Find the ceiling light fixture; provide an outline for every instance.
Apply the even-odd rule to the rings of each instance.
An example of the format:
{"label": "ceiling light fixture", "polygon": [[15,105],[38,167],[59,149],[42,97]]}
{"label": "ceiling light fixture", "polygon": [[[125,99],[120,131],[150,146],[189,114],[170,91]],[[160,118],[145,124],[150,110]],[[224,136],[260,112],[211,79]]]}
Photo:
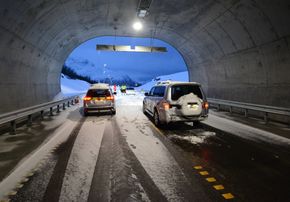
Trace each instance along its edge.
{"label": "ceiling light fixture", "polygon": [[135,22],[133,25],[134,30],[138,31],[142,29],[143,27],[142,23],[140,22]]}

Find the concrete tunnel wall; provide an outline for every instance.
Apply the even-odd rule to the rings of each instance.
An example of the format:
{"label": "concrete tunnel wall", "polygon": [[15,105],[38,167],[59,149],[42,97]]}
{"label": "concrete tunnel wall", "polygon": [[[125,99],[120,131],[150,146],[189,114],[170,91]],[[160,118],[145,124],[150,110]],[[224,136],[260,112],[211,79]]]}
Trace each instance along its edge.
{"label": "concrete tunnel wall", "polygon": [[101,0],[2,0],[0,4],[0,89],[1,93],[0,106],[1,113],[44,102],[49,101],[60,91],[60,74],[63,63],[72,50],[83,42],[93,37],[115,35],[114,26],[117,28],[116,35],[121,36],[154,37],[165,41],[175,46],[184,58],[189,70],[190,80],[202,83],[209,97],[278,106],[289,107],[290,99],[290,51],[289,47],[290,37],[290,2],[286,0],[193,0],[165,0],[153,1],[150,10],[150,14],[143,21],[145,29],[138,33],[131,29],[132,22],[137,19],[136,12],[138,1],[134,0],[117,0],[113,1]]}

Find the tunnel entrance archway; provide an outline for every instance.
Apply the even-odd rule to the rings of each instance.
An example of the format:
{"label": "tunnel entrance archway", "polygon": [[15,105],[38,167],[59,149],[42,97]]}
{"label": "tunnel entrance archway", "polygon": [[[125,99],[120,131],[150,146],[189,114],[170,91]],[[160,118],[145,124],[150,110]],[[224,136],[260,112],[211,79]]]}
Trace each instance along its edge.
{"label": "tunnel entrance archway", "polygon": [[[157,39],[149,38],[104,36],[91,39],[81,44],[72,51],[66,60],[64,66],[63,73],[72,74],[71,69],[78,75],[72,77],[79,75],[90,78],[82,78],[91,83],[102,82],[119,85],[126,83],[126,85],[133,86],[144,84],[159,76],[173,74],[179,72],[183,72],[184,77],[176,78],[184,81],[188,81],[187,68],[185,63],[182,57],[178,51],[168,43]],[[120,50],[116,49],[107,49],[97,50],[95,46],[114,47],[120,47]],[[162,48],[162,52],[152,51],[151,47],[158,47]],[[127,51],[126,47],[130,48]]]}
{"label": "tunnel entrance archway", "polygon": [[51,100],[60,90],[59,77],[61,69],[65,59],[74,48],[89,38],[106,35],[114,35],[116,26],[118,36],[131,36],[150,37],[154,31],[156,38],[163,40],[173,45],[183,56],[189,69],[190,79],[204,84],[208,97],[269,105],[289,107],[290,95],[289,96],[290,54],[289,44],[290,38],[290,22],[289,1],[285,0],[270,1],[254,0],[237,1],[231,0],[224,0],[220,1],[210,0],[190,1],[186,0],[160,1],[154,1],[150,7],[150,14],[143,19],[145,29],[141,32],[134,32],[131,25],[137,16],[138,1],[132,0],[125,1],[121,0],[110,2],[106,0],[34,1],[1,1],[0,39],[1,51],[0,67],[1,83],[0,89],[2,94],[1,103],[1,112],[12,110]]}

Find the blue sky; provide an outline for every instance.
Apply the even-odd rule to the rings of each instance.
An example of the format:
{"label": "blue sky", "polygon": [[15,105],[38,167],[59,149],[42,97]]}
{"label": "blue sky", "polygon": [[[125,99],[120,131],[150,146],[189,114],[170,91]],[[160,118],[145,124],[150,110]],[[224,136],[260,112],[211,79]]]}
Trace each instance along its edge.
{"label": "blue sky", "polygon": [[[68,58],[86,59],[91,62],[96,70],[95,73],[98,77],[106,77],[108,73],[113,77],[118,77],[121,75],[128,75],[134,80],[140,82],[148,81],[157,76],[170,74],[183,71],[187,71],[187,69],[183,59],[176,49],[167,43],[156,39],[153,40],[149,38],[120,37],[119,37],[99,37],[87,41],[75,49],[73,51]],[[157,53],[123,52],[101,51],[96,51],[96,44],[117,45],[129,45],[133,46],[135,45],[150,46],[151,42],[155,46],[163,46],[167,48],[168,52],[164,53]],[[88,75],[95,74],[91,71],[88,71]],[[88,67],[84,66],[83,72],[85,72]]]}

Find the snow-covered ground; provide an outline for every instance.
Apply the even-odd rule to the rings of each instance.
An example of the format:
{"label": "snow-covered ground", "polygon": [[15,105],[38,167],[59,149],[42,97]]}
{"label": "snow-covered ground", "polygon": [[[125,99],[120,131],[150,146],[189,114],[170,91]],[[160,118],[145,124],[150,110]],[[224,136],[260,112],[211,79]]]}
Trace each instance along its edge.
{"label": "snow-covered ground", "polygon": [[188,72],[186,71],[182,72],[180,72],[173,74],[168,75],[164,75],[157,77],[151,81],[137,88],[135,88],[139,91],[149,91],[152,87],[153,86],[159,81],[171,80],[172,81],[189,81]]}
{"label": "snow-covered ground", "polygon": [[78,80],[76,80],[70,79],[63,75],[61,75],[61,91],[64,96],[68,96],[73,95],[86,93],[87,90],[90,86],[90,84],[84,81]]}

